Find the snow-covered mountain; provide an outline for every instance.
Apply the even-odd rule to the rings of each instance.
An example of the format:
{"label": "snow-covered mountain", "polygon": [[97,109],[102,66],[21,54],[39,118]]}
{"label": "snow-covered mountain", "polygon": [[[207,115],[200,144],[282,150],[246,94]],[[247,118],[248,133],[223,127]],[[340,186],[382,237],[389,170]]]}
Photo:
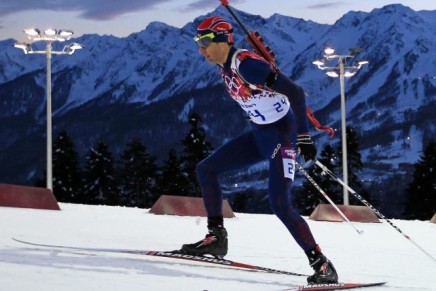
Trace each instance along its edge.
{"label": "snow-covered mountain", "polygon": [[[340,135],[340,99],[339,80],[328,77],[311,62],[322,57],[325,46],[333,46],[338,53],[348,54],[350,48],[360,47],[365,50],[357,56],[370,61],[354,77],[346,79],[347,123],[358,130],[366,177],[382,179],[394,174],[404,174],[419,157],[423,144],[435,136],[436,84],[436,11],[414,11],[398,3],[368,12],[348,12],[333,25],[325,25],[276,14],[267,19],[237,10],[238,15],[249,30],[258,30],[277,56],[277,62],[282,70],[305,88],[309,96],[308,103],[321,122],[337,129],[337,136],[330,141],[325,134],[312,131],[320,150],[327,142],[338,143]],[[52,67],[54,126],[54,135],[64,128],[71,135],[80,152],[84,153],[99,140],[105,140],[115,153],[119,152],[131,137],[141,137],[150,152],[165,160],[170,148],[180,149],[187,127],[186,118],[190,112],[197,111],[202,117],[210,139],[215,147],[247,128],[248,124],[236,105],[224,92],[215,67],[204,61],[192,39],[197,25],[205,16],[201,16],[180,29],[158,22],[151,23],[144,30],[124,38],[94,35],[86,35],[73,39],[86,47],[70,56],[53,56]],[[45,57],[25,54],[13,47],[14,40],[0,41],[0,98],[1,102],[0,113],[0,172],[1,182],[28,184],[45,169]],[[236,46],[249,48],[241,29],[234,23],[236,30]],[[222,6],[209,14],[220,15],[232,20],[227,11]]]}

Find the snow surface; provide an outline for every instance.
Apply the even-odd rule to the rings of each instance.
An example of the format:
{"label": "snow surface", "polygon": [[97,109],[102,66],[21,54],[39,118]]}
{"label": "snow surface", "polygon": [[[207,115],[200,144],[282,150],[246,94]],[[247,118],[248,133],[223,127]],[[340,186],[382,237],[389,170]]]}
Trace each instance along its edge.
{"label": "snow surface", "polygon": [[[35,242],[73,246],[157,250],[170,250],[179,248],[182,244],[197,241],[206,234],[206,218],[149,214],[148,209],[66,204],[60,203],[61,211],[0,207],[0,290],[29,291],[126,290],[130,291],[141,290],[200,290],[236,290],[283,290],[297,284],[305,284],[305,277],[298,277],[220,268],[168,259],[125,254],[93,253],[78,251],[61,251],[26,245],[13,241],[12,237]],[[389,281],[386,286],[361,289],[379,291],[386,290],[405,291],[436,290],[436,264],[408,240],[386,222],[365,224],[354,223],[355,227],[364,231],[362,236],[346,223],[320,222],[307,219],[309,224],[324,252],[334,263],[342,281],[367,282]],[[305,255],[275,216],[236,213],[236,218],[226,219],[225,223],[229,234],[229,253],[226,258],[251,264],[294,272],[311,274]],[[436,256],[436,225],[427,221],[391,221],[435,258]]]}

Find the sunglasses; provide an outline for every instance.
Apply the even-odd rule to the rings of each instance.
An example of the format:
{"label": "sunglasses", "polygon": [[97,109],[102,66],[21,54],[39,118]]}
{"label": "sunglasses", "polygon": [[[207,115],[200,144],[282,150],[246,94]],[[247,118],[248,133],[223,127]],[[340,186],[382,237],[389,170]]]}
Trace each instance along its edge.
{"label": "sunglasses", "polygon": [[199,47],[204,49],[208,47],[213,41],[216,35],[212,32],[207,34],[200,36],[198,36],[194,37],[194,41],[196,42]]}

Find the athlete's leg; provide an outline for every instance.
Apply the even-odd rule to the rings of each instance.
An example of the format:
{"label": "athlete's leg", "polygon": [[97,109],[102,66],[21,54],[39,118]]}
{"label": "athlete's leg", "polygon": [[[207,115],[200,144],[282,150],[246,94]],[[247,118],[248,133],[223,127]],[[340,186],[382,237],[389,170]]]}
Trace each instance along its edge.
{"label": "athlete's leg", "polygon": [[200,162],[197,167],[197,173],[202,192],[203,199],[208,216],[208,233],[205,238],[197,242],[190,244],[184,244],[181,249],[182,252],[192,254],[201,255],[208,254],[218,257],[222,257],[226,255],[228,250],[228,243],[227,232],[224,227],[222,211],[222,205],[223,197],[219,182],[220,174],[225,172],[242,168],[260,161],[262,157],[256,146],[253,132],[248,132],[220,147],[207,158]]}
{"label": "athlete's leg", "polygon": [[[295,151],[293,147],[283,147],[281,151],[277,154],[275,158],[270,160],[269,186],[270,192],[269,198],[271,207],[278,218],[282,221],[296,241],[305,252],[309,251],[316,247],[316,243],[307,223],[299,213],[297,209],[293,205],[292,200],[291,202],[292,196],[293,177],[284,177],[284,171],[288,168],[295,156],[293,158],[284,154],[285,151]],[[291,171],[295,169],[295,166],[292,167]]]}
{"label": "athlete's leg", "polygon": [[234,139],[220,147],[208,157],[199,163],[197,167],[197,173],[202,192],[204,202],[208,217],[217,217],[222,216],[222,204],[223,196],[219,182],[219,178],[222,173],[247,167],[261,161],[263,158],[256,145],[254,134],[250,131]]}
{"label": "athlete's leg", "polygon": [[256,135],[260,149],[269,160],[269,179],[268,183],[269,193],[269,199],[271,208],[278,218],[282,221],[296,241],[304,251],[309,251],[316,247],[316,243],[308,225],[299,213],[292,203],[292,189],[294,177],[295,165],[295,143],[296,135],[294,127],[295,122],[291,111],[289,114],[272,126],[261,127],[256,131]]}
{"label": "athlete's leg", "polygon": [[292,201],[292,188],[294,177],[296,149],[295,144],[296,137],[295,120],[291,110],[286,117],[270,126],[260,127],[256,134],[258,145],[261,151],[269,160],[269,198],[271,207],[274,212],[287,228],[298,244],[305,252],[309,260],[310,265],[315,271],[314,275],[308,277],[308,283],[334,283],[338,282],[338,277],[336,271],[331,262],[325,257],[316,243],[309,227],[307,223],[293,206]]}

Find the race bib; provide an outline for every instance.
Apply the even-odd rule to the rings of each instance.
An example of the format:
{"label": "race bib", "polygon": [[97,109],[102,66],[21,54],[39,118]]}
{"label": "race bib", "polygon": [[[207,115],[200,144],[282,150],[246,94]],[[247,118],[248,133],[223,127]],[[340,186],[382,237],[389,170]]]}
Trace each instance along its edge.
{"label": "race bib", "polygon": [[292,147],[283,147],[280,149],[281,153],[282,161],[283,165],[283,169],[284,177],[288,178],[294,181],[295,171],[295,164],[296,154],[297,156],[296,150]]}

